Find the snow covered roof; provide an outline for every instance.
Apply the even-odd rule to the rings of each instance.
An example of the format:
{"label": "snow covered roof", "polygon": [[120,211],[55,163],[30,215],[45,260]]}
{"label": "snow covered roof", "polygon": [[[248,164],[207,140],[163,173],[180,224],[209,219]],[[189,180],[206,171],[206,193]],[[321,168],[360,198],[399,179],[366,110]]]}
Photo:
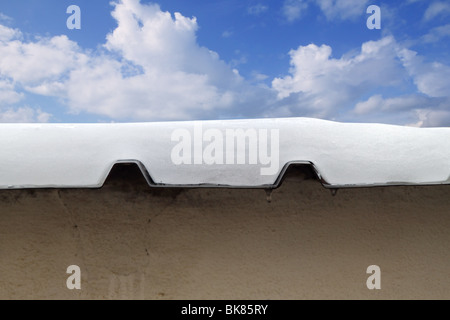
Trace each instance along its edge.
{"label": "snow covered roof", "polygon": [[450,184],[450,128],[417,128],[375,124],[358,124],[342,123],[306,118],[206,121],[114,124],[0,124],[0,189],[43,188],[96,188],[102,186],[112,167],[117,163],[137,163],[151,186],[176,186],[198,187],[203,186],[271,188],[276,187],[288,166],[294,163],[311,164],[325,187],[334,188],[387,185],[432,184]]}

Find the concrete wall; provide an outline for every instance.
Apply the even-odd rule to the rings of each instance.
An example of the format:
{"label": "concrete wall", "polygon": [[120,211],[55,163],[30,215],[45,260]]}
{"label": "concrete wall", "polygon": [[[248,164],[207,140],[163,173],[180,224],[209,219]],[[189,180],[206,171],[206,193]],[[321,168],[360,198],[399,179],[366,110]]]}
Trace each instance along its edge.
{"label": "concrete wall", "polygon": [[[124,170],[99,190],[48,190],[0,191],[0,299],[7,299],[311,299],[331,299],[450,298],[450,186],[416,187],[396,187],[340,190],[335,198],[315,180],[303,180],[301,175],[289,176],[273,194],[273,202],[267,203],[264,190],[208,189],[151,189],[133,172]],[[66,268],[70,265],[79,265],[82,275],[82,289],[70,291],[66,286]],[[368,290],[366,268],[375,264],[381,267],[381,290]]]}

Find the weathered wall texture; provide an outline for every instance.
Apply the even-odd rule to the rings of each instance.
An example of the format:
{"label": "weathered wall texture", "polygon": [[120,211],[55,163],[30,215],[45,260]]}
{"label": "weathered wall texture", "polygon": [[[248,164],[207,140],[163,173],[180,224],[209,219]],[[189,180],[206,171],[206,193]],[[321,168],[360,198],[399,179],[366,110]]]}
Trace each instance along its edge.
{"label": "weathered wall texture", "polygon": [[[273,194],[273,202],[267,203],[263,190],[211,189],[149,189],[141,179],[112,180],[101,190],[62,190],[0,191],[0,299],[7,299],[231,299],[257,299],[362,298],[366,299],[393,298],[450,298],[450,186],[418,187],[398,187],[342,190],[334,197],[316,181],[291,176]],[[81,267],[83,289],[71,291],[66,288],[66,267],[75,264]],[[381,290],[368,290],[366,286],[366,268],[373,263],[381,267]]]}

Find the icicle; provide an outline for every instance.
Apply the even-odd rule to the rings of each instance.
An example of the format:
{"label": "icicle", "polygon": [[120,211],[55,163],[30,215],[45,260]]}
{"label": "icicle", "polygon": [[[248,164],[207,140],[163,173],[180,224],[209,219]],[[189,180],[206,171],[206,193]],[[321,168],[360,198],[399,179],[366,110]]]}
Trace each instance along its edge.
{"label": "icicle", "polygon": [[272,199],[272,195],[273,189],[265,189],[266,195],[266,199],[268,203],[271,203]]}

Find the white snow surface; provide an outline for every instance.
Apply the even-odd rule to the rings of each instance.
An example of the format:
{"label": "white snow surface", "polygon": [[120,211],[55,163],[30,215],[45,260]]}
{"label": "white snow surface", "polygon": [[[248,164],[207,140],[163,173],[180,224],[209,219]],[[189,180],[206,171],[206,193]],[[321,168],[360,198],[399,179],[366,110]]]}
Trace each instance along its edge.
{"label": "white snow surface", "polygon": [[[116,162],[135,162],[141,164],[149,173],[149,183],[155,186],[182,186],[269,187],[274,186],[283,170],[290,163],[313,163],[325,186],[331,188],[415,184],[419,185],[450,184],[450,128],[418,128],[377,124],[364,124],[342,123],[306,118],[285,118],[279,119],[230,120],[179,122],[104,124],[0,124],[0,189],[45,188],[94,188],[101,187]],[[245,163],[238,164],[225,161],[228,154],[226,147],[227,131],[239,129],[258,134],[258,144],[247,143],[244,149],[234,149],[234,161],[240,151],[245,153]],[[174,149],[182,141],[172,139],[174,132],[190,132],[192,164],[175,164],[172,157]],[[272,172],[263,175],[261,169],[270,167],[256,152],[257,159],[250,162],[251,152],[259,151],[266,141],[260,139],[266,131],[271,143],[268,148],[279,146],[272,155]],[[219,143],[214,153],[210,153],[213,139],[211,133],[217,139],[223,137],[224,162],[206,163],[202,157],[205,152],[217,156]],[[278,146],[270,138],[270,132],[279,132]],[[201,145],[195,144],[199,136]],[[182,153],[186,156],[187,148]]]}

